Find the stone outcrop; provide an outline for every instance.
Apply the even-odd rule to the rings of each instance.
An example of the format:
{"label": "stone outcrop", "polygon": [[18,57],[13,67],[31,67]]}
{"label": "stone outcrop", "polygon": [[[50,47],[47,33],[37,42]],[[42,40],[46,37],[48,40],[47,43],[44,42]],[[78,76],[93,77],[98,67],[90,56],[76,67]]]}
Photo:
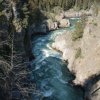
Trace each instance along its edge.
{"label": "stone outcrop", "polygon": [[53,19],[48,19],[45,24],[47,24],[47,27],[49,31],[52,30],[54,30],[58,28],[58,23],[52,20]]}
{"label": "stone outcrop", "polygon": [[[99,14],[96,18],[90,17],[88,19],[88,23],[87,21],[86,28],[84,30],[83,38],[82,38],[80,46],[81,46],[82,54],[83,57],[80,59],[75,61],[76,71],[76,77],[80,77],[79,76],[81,77],[79,79],[81,83],[84,83],[85,81],[86,80],[93,75],[97,75],[100,74],[100,65],[99,67],[100,63],[99,65],[100,55],[99,57],[100,49],[100,39],[99,41],[100,36],[99,31],[100,33],[100,27],[99,22],[100,16]],[[94,24],[96,23],[97,25]],[[78,74],[81,73],[80,75]],[[77,79],[79,78],[75,78]],[[85,75],[82,75],[83,74]],[[81,82],[82,81],[84,82]]]}
{"label": "stone outcrop", "polygon": [[78,44],[77,42],[77,47],[72,46],[74,45],[74,44],[72,40],[71,35],[72,32],[70,31],[68,31],[62,34],[57,36],[54,43],[52,44],[52,48],[53,48],[62,52],[62,59],[66,60],[64,61],[68,60],[69,64],[68,63],[68,67],[70,70],[71,71],[74,69],[72,68],[74,60],[75,60],[76,48],[78,48]]}
{"label": "stone outcrop", "polygon": [[[99,35],[100,31],[100,14],[96,17],[88,17],[88,21],[86,23],[85,30],[84,28],[84,33],[82,39],[74,41],[72,41],[71,36],[71,32],[66,32],[61,35],[57,36],[54,43],[53,42],[52,47],[62,52],[62,57],[63,59],[68,61],[68,67],[70,71],[74,73],[76,77],[74,81],[73,81],[76,85],[80,85],[85,86],[89,79],[91,79],[91,77],[94,79],[96,79],[97,76],[100,75],[100,33]],[[97,94],[97,96],[89,94],[91,95],[88,97],[92,99],[90,100],[99,100],[98,97],[99,99],[99,88],[96,93],[93,94]],[[81,53],[80,57],[76,58],[76,54],[79,47],[81,49]],[[96,89],[96,85],[97,83],[94,84],[95,89],[94,90]],[[100,87],[98,86],[97,86],[98,88]],[[97,99],[95,99],[96,97]],[[92,90],[92,87],[91,88]]]}
{"label": "stone outcrop", "polygon": [[59,22],[59,27],[62,28],[69,27],[70,25],[69,19],[61,19]]}

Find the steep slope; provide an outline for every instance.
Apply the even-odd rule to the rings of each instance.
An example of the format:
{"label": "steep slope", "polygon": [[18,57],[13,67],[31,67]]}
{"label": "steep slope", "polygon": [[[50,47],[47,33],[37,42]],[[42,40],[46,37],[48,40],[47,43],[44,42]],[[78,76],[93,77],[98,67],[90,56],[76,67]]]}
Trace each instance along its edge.
{"label": "steep slope", "polygon": [[[5,1],[1,1],[0,4],[0,99],[3,100],[21,100],[22,96],[26,98],[29,98],[29,95],[26,96],[22,91],[24,91],[24,89],[29,88],[31,87],[30,82],[28,83],[28,81],[25,83],[23,81],[27,80],[28,74],[29,67],[28,69],[29,64],[29,60],[31,60],[35,57],[33,55],[32,57],[31,47],[30,36],[27,30],[28,30],[28,27],[26,25],[26,29],[22,23],[23,21],[21,20],[22,16],[22,15],[25,16],[25,14],[22,14],[21,10],[21,6],[18,5],[22,5],[22,6],[27,2],[17,2],[13,0],[7,0]],[[28,86],[24,86],[24,84],[28,84],[29,84]],[[18,9],[19,7],[20,9],[20,10]]]}
{"label": "steep slope", "polygon": [[[99,85],[97,87],[96,83],[97,81],[100,85],[100,82],[97,80],[100,80],[100,48],[100,13],[95,17],[94,15],[90,17],[88,17],[84,30],[83,37],[74,41],[72,41],[71,33],[72,34],[74,33],[70,31],[68,32],[66,32],[56,38],[55,41],[52,45],[52,47],[62,52],[63,54],[63,59],[68,61],[68,67],[70,70],[70,71],[74,73],[76,77],[74,81],[73,81],[76,85],[80,85],[84,86],[87,92],[86,93],[88,94],[88,98],[90,93],[90,98],[91,96],[90,90],[92,93],[96,88],[99,88]],[[99,89],[96,91],[97,95],[96,99],[93,100],[99,100]],[[95,88],[95,89],[92,89],[92,86],[96,87]],[[92,84],[92,80],[93,82],[94,80],[95,84]],[[61,39],[61,41],[58,40]]]}

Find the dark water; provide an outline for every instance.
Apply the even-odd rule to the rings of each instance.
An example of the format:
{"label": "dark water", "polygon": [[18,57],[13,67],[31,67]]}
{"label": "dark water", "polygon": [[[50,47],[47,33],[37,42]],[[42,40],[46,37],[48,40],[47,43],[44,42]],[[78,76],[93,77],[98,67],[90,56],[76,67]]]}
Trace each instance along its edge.
{"label": "dark water", "polygon": [[57,30],[52,32],[48,33],[48,35],[43,36],[41,35],[34,37],[33,42],[33,54],[34,54],[36,58],[32,63],[33,68],[32,73],[32,78],[34,81],[36,85],[36,91],[33,92],[33,99],[31,100],[83,100],[83,92],[80,88],[76,88],[72,86],[68,83],[69,81],[74,79],[74,77],[69,71],[67,68],[67,64],[62,60],[62,55],[58,52],[52,49],[51,46],[52,43],[56,36],[60,34],[64,34],[62,33],[67,30],[71,30],[74,29],[75,23],[77,20],[75,19],[71,20],[71,24],[72,26],[68,28],[64,29]]}

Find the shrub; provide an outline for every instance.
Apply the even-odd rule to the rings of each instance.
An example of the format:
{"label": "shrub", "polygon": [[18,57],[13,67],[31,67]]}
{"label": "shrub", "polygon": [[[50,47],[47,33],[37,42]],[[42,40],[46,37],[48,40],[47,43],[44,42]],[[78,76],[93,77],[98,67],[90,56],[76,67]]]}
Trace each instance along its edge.
{"label": "shrub", "polygon": [[93,24],[94,26],[98,26],[98,25],[95,21]]}
{"label": "shrub", "polygon": [[99,12],[98,4],[95,0],[94,2],[93,7],[92,9],[95,16],[97,16]]}
{"label": "shrub", "polygon": [[82,56],[81,48],[79,47],[77,50],[75,57],[76,59]]}
{"label": "shrub", "polygon": [[0,18],[3,14],[3,12],[0,12]]}
{"label": "shrub", "polygon": [[83,37],[83,33],[84,29],[83,25],[81,21],[80,21],[76,23],[75,30],[72,34],[72,40],[74,41],[78,39]]}

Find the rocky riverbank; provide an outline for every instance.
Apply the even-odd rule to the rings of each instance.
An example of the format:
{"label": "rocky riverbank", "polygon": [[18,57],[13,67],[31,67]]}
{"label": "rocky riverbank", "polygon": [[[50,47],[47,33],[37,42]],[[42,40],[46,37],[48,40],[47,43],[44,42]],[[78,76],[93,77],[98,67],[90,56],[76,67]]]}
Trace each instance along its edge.
{"label": "rocky riverbank", "polygon": [[83,16],[83,15],[87,16],[91,16],[93,13],[93,11],[91,10],[86,10],[76,11],[73,9],[71,9],[67,11],[66,11],[61,10],[60,12],[58,8],[57,11],[58,9],[58,13],[57,14],[52,12],[48,12],[42,11],[41,12],[45,17],[46,15],[46,19],[44,19],[41,23],[37,24],[33,23],[30,28],[32,34],[33,33],[40,33],[44,34],[48,32],[49,31],[55,30],[61,28],[65,28],[70,26],[70,23],[69,18],[78,18]]}
{"label": "rocky riverbank", "polygon": [[[32,74],[32,69],[29,61],[30,61],[34,60],[34,56],[32,53],[32,43],[31,38],[32,34],[35,35],[48,33],[46,32],[50,31],[55,30],[59,28],[65,28],[70,26],[71,25],[69,19],[70,17],[74,18],[78,17],[82,17],[83,15],[90,16],[94,12],[88,11],[83,11],[85,10],[77,11],[72,10],[67,11],[63,11],[64,9],[59,11],[59,7],[61,7],[65,8],[64,0],[61,0],[59,3],[60,5],[54,9],[57,4],[54,2],[58,2],[58,1],[52,0],[52,2],[47,2],[43,4],[41,1],[37,0],[1,0],[0,3],[0,67],[0,99],[5,100],[17,99],[18,100],[24,99],[28,100],[31,99],[31,95],[33,95],[33,91],[35,91],[37,86],[34,83],[34,79],[32,78],[33,72]],[[58,36],[52,46],[54,48],[61,51],[63,54],[63,59],[68,61],[69,64],[68,67],[72,73],[73,71],[76,75],[76,79],[74,81],[75,85],[80,84],[84,86],[88,86],[85,88],[89,91],[93,91],[90,93],[94,95],[96,92],[98,95],[99,85],[98,86],[99,82],[97,84],[92,90],[86,88],[91,86],[87,84],[89,78],[90,80],[93,75],[93,78],[99,76],[99,68],[100,70],[99,63],[99,51],[100,47],[99,40],[99,19],[99,15],[96,19],[96,22],[90,17],[88,22],[84,31],[86,30],[86,32],[84,32],[83,37],[81,40],[74,42],[72,41],[70,32],[67,32],[63,35]],[[66,3],[67,10],[73,7],[75,3],[71,3],[70,7],[69,8],[70,0],[69,0],[67,5]],[[47,8],[50,7],[50,9],[43,12],[43,8],[49,9]],[[95,48],[95,49],[90,52],[90,48]],[[78,56],[77,60],[76,58],[76,53]],[[82,53],[81,59],[79,56]],[[40,77],[41,76],[41,72],[39,72]],[[51,11],[51,10],[56,10],[52,12]],[[92,97],[95,98],[95,96]],[[42,1],[45,2],[44,0]],[[95,68],[93,67],[96,66]],[[54,82],[53,83],[55,86]],[[88,94],[91,92],[87,93]]]}
{"label": "rocky riverbank", "polygon": [[[91,84],[91,81],[95,80],[100,74],[100,43],[100,33],[99,35],[100,31],[100,15],[99,13],[97,17],[92,16],[87,18],[87,22],[86,23],[83,34],[83,37],[78,39],[78,40],[73,41],[72,38],[72,33],[74,32],[68,31],[61,35],[57,36],[54,43],[52,44],[52,48],[56,48],[54,49],[61,51],[63,53],[62,57],[65,61],[67,60],[69,64],[68,65],[69,70],[74,73],[76,77],[74,81],[73,82],[77,85],[81,85],[86,88],[87,93],[91,96],[87,96],[91,98],[91,100],[99,100],[100,97],[99,90],[100,81],[97,81],[96,80],[95,84]],[[93,92],[96,88],[98,90],[95,92]],[[93,95],[96,94],[97,94],[97,96]],[[88,86],[86,85],[88,82]],[[89,92],[91,91],[94,93]],[[100,80],[100,78],[98,79],[99,80]],[[91,88],[88,87],[90,87],[91,85]],[[87,89],[88,88],[88,91]]]}

